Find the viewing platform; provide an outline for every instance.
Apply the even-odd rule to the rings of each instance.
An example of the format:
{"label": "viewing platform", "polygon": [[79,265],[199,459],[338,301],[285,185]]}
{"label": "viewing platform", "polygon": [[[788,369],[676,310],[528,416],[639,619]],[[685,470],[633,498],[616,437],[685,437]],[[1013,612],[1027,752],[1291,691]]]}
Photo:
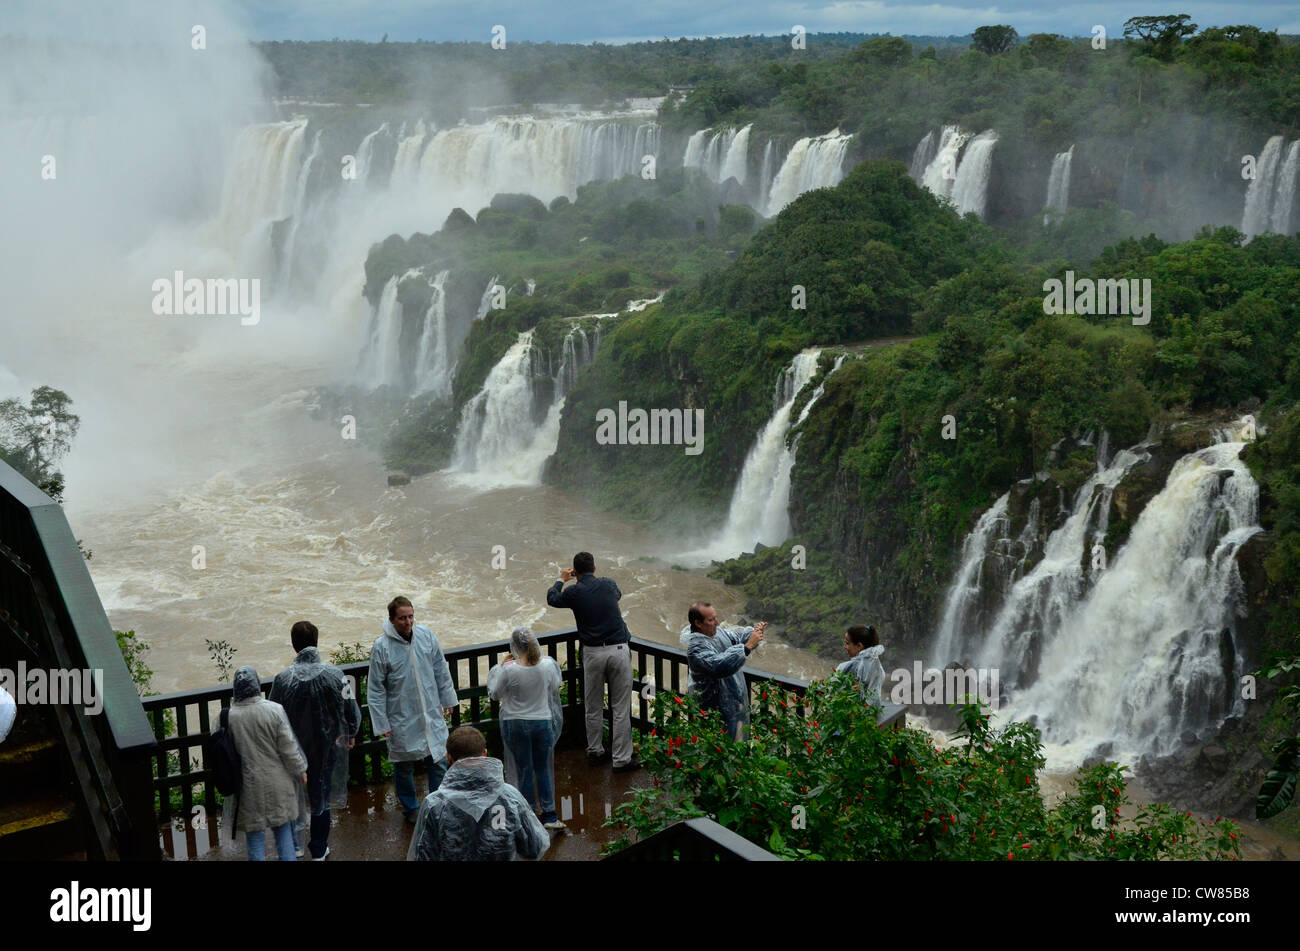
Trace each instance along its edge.
{"label": "viewing platform", "polygon": [[[61,507],[0,462],[0,667],[71,671],[102,670],[102,710],[92,715],[80,704],[42,704],[23,714],[0,754],[0,859],[227,860],[246,858],[242,848],[218,843],[219,801],[203,761],[202,744],[233,695],[230,684],[139,698],[80,550]],[[614,834],[603,823],[630,790],[651,784],[645,771],[613,775],[609,764],[591,768],[586,761],[580,641],[574,627],[538,635],[542,650],[561,667],[564,726],[556,752],[556,806],[569,832],[555,834],[545,860],[595,860]],[[334,811],[331,860],[404,860],[413,828],[401,816],[385,755],[387,742],[372,735],[366,700],[368,662],[339,665],[355,682],[363,724],[350,755],[348,806]],[[487,694],[487,673],[510,652],[508,640],[444,649],[460,703],[450,716],[451,727],[472,723],[486,735],[489,756],[502,757],[497,704]],[[620,860],[698,859],[751,860],[773,857],[707,818],[678,824],[619,854]],[[633,637],[630,645],[633,679],[631,719],[635,740],[653,729],[653,697],[658,690],[683,695],[689,678],[685,651]],[[752,705],[764,703],[754,685],[773,682],[801,695],[808,683],[746,667]],[[878,720],[883,728],[904,726],[905,707],[888,703]]]}

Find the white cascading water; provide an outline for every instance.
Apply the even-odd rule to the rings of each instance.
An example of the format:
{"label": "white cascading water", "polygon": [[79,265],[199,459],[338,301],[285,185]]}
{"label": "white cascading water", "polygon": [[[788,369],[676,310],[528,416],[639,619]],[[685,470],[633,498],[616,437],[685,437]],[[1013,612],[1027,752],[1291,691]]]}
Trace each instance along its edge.
{"label": "white cascading water", "polygon": [[925,171],[934,157],[937,149],[935,132],[930,129],[920,141],[914,151],[909,168],[909,176],[920,185],[922,183]]}
{"label": "white cascading water", "polygon": [[1163,489],[1144,508],[1124,545],[1106,567],[1093,571],[1093,546],[1104,539],[1112,490],[1140,457],[1124,449],[1080,491],[1067,522],[1047,539],[1042,561],[1011,586],[996,616],[983,625],[976,610],[980,574],[990,574],[983,562],[1007,536],[1004,500],[980,522],[963,550],[963,563],[949,595],[934,658],[939,666],[957,659],[999,670],[1001,682],[1009,687],[1009,701],[999,713],[1005,721],[1035,718],[1046,743],[1049,766],[1076,766],[1100,747],[1110,746],[1110,757],[1129,762],[1144,754],[1163,755],[1178,747],[1185,732],[1204,733],[1241,705],[1231,687],[1242,663],[1233,643],[1232,669],[1225,676],[1223,631],[1231,632],[1240,607],[1241,581],[1235,559],[1239,548],[1257,531],[1258,486],[1238,456],[1245,445],[1240,424],[1220,443],[1184,456],[1174,465]]}
{"label": "white cascading water", "polygon": [[1256,162],[1255,176],[1247,188],[1241,228],[1242,233],[1249,238],[1270,230],[1277,168],[1285,140],[1280,134],[1270,137]]}
{"label": "white cascading water", "polygon": [[[480,488],[539,485],[546,460],[555,453],[558,443],[560,419],[566,393],[576,378],[577,371],[592,359],[599,344],[599,323],[590,336],[576,323],[563,340],[561,364],[553,373],[543,366],[533,343],[533,329],[520,334],[515,343],[491,370],[481,390],[463,407],[450,469],[458,481]],[[552,397],[542,424],[534,423],[535,380],[550,376]]]}
{"label": "white cascading water", "polygon": [[[799,353],[778,379],[773,399],[774,411],[759,433],[748,453],[732,497],[727,520],[715,539],[698,551],[689,553],[687,557],[702,560],[730,558],[753,550],[756,544],[778,545],[788,537],[790,528],[788,512],[791,473],[794,461],[794,448],[787,445],[787,436],[793,427],[792,412],[796,397],[815,376],[821,349],[813,348]],[[813,401],[809,399],[798,422],[805,419]]]}
{"label": "white cascading water", "polygon": [[299,231],[305,216],[307,204],[306,200],[307,190],[312,168],[320,152],[321,131],[317,130],[313,138],[311,150],[298,172],[291,211],[290,227],[282,257],[281,274],[288,280],[292,279],[294,255]]}
{"label": "white cascading water", "polygon": [[835,186],[844,178],[843,162],[852,135],[842,134],[837,128],[823,136],[799,139],[784,160],[772,183],[768,197],[766,215],[773,216],[800,195],[812,189]]}
{"label": "white cascading water", "polygon": [[1064,214],[1068,207],[1070,175],[1073,154],[1075,146],[1071,145],[1069,149],[1055,155],[1049,174],[1043,219],[1044,225]]}
{"label": "white cascading water", "polygon": [[429,306],[423,319],[423,323],[415,368],[416,392],[428,392],[437,397],[447,397],[451,395],[452,383],[460,341],[453,341],[447,315],[445,285],[450,274],[450,270],[441,270],[431,283],[431,297]]}
{"label": "white cascading water", "polygon": [[751,125],[747,125],[739,130],[725,129],[716,131],[705,129],[692,134],[687,141],[683,159],[683,166],[697,168],[704,172],[711,180],[719,183],[733,177],[743,185],[747,176],[748,154]]}
{"label": "white cascading water", "polygon": [[1296,196],[1297,180],[1300,176],[1300,140],[1295,140],[1290,146],[1278,172],[1276,191],[1273,199],[1270,220],[1272,232],[1281,235],[1290,235],[1292,231],[1291,219]]}
{"label": "white cascading water", "polygon": [[416,276],[420,273],[418,269],[411,269],[400,277],[394,276],[386,283],[372,317],[368,343],[362,357],[360,374],[363,381],[372,388],[384,385],[398,384],[401,379],[401,351],[400,341],[402,326],[403,309],[398,299],[398,286],[402,281]]}
{"label": "white cascading water", "polygon": [[399,131],[399,137],[389,186],[395,191],[411,191],[417,187],[420,158],[429,131],[423,119],[418,119],[408,134],[404,125]]}
{"label": "white cascading water", "polygon": [[775,172],[774,164],[775,148],[775,142],[769,139],[764,148],[757,191],[757,202],[759,206],[756,210],[763,211],[766,207],[766,197],[770,193],[771,185]]}
{"label": "white cascading water", "polygon": [[384,122],[381,126],[365,136],[362,140],[356,152],[356,165],[355,169],[357,180],[364,184],[367,183],[372,166],[374,141],[377,136],[387,133],[388,123]]}
{"label": "white cascading water", "polygon": [[960,159],[950,196],[959,214],[973,213],[982,218],[986,207],[993,151],[999,138],[993,130],[986,130],[975,137],[967,146]]}
{"label": "white cascading water", "polygon": [[[494,287],[496,286],[499,280],[499,275],[493,275],[488,281],[482,294],[480,300],[474,319],[481,320],[486,316],[491,307]],[[531,297],[531,289],[529,293]]]}
{"label": "white cascading water", "polygon": [[970,138],[970,133],[962,132],[958,126],[950,125],[942,128],[938,144],[930,161],[925,167],[920,179],[920,184],[938,197],[949,197],[952,192],[958,169],[958,156],[962,148]]}
{"label": "white cascading water", "polygon": [[226,174],[220,208],[209,241],[229,254],[241,269],[263,274],[272,273],[270,232],[272,223],[292,213],[295,192],[292,186],[297,180],[301,162],[301,152],[308,119],[300,118],[291,121],[247,126],[237,138],[231,163]]}

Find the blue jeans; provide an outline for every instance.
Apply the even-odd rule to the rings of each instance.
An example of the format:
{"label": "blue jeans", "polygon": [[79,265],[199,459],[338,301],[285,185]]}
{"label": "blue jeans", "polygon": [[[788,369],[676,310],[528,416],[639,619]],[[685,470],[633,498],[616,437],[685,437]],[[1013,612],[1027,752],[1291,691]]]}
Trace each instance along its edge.
{"label": "blue jeans", "polygon": [[[405,814],[419,810],[421,800],[417,798],[414,776],[415,761],[394,762],[396,792]],[[447,770],[445,759],[435,762],[432,757],[424,757],[428,778],[428,789],[430,793],[438,788]]]}
{"label": "blue jeans", "polygon": [[[277,856],[280,861],[296,861],[292,821],[273,829],[276,844]],[[249,861],[266,861],[266,839],[265,830],[245,832],[248,856]]]}
{"label": "blue jeans", "polygon": [[536,809],[540,801],[543,823],[557,820],[554,798],[554,739],[551,722],[547,720],[518,720],[502,719],[501,726],[503,742],[508,745],[515,762],[518,786],[530,807]]}

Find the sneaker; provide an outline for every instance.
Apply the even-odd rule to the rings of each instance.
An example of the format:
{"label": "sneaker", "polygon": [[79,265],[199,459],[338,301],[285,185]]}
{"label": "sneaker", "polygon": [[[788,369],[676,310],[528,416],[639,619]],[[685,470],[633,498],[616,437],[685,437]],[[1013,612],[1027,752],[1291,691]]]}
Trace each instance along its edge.
{"label": "sneaker", "polygon": [[303,858],[305,854],[305,849],[300,847],[295,849],[295,858]]}
{"label": "sneaker", "polygon": [[608,750],[598,755],[588,752],[587,759],[589,766],[597,766],[611,761],[611,754]]}
{"label": "sneaker", "polygon": [[638,758],[634,757],[628,763],[620,765],[613,766],[612,773],[624,773],[637,771],[643,768]]}
{"label": "sneaker", "polygon": [[409,811],[404,811],[403,815],[406,823],[412,825],[416,824],[418,816],[418,810],[413,810]]}
{"label": "sneaker", "polygon": [[549,830],[563,832],[567,831],[567,827],[564,822],[557,818],[543,823],[544,827]]}
{"label": "sneaker", "polygon": [[328,845],[325,851],[321,856],[312,859],[312,861],[323,861],[330,855],[330,850]]}

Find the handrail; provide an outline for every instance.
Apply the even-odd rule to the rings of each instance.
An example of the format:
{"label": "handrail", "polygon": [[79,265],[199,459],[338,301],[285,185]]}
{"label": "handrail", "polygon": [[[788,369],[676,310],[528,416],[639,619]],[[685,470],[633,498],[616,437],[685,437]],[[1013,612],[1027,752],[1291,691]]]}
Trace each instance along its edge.
{"label": "handrail", "polygon": [[676,859],[680,861],[781,861],[780,857],[760,847],[710,818],[699,817],[674,823],[657,833],[602,859],[609,862],[668,861]]}
{"label": "handrail", "polygon": [[102,715],[92,717],[78,704],[51,705],[54,726],[61,739],[60,750],[74,780],[74,789],[88,836],[87,854],[99,858],[157,858],[158,850],[148,795],[148,763],[155,744],[137,693],[63,508],[8,465],[0,462],[0,632],[6,632],[20,655],[50,669],[101,671]]}

